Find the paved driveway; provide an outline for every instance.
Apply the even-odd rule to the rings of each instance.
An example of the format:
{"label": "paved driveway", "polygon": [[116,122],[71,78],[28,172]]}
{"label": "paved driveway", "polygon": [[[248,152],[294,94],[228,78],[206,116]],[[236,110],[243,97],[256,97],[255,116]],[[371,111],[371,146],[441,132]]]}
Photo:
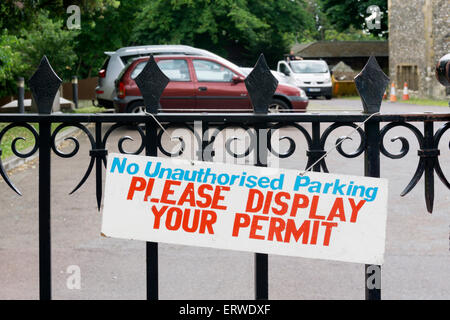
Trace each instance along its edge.
{"label": "paved driveway", "polygon": [[[75,195],[67,195],[81,178],[89,163],[87,139],[82,135],[78,138],[82,144],[77,156],[69,159],[62,159],[52,154],[52,228],[53,298],[58,299],[145,299],[145,243],[104,238],[100,236],[101,213],[96,210],[95,181],[93,174]],[[381,159],[382,177],[389,178],[390,190],[385,263],[382,270],[382,299],[450,299],[450,253],[449,249],[450,219],[450,192],[436,177],[435,186],[435,208],[432,215],[427,213],[424,200],[423,180],[405,197],[398,196],[414,173],[418,161],[416,139],[407,129],[395,129],[386,139],[399,134],[409,138],[411,150],[402,160]],[[252,299],[254,295],[254,254],[241,252],[160,244],[160,298],[165,299]],[[31,163],[10,175],[23,194],[22,198],[17,196],[0,179],[0,299],[34,299],[38,297],[38,260],[37,163]],[[269,259],[269,298],[274,299],[364,299],[364,265],[271,255]],[[330,172],[363,175],[363,157],[347,159],[334,152],[326,158]],[[303,138],[291,128],[281,132],[299,140],[294,156],[279,162],[282,167],[304,169],[306,158]],[[311,110],[361,110],[359,100],[311,100]],[[410,105],[383,103],[382,112],[397,112],[448,111],[442,107],[422,107]],[[68,289],[66,282],[70,275],[66,270],[73,264],[81,269],[81,289]],[[447,135],[442,139],[440,161],[445,173],[450,177],[450,154]],[[109,151],[117,150],[117,140],[124,135],[137,136],[134,132],[124,129],[116,131],[109,141]],[[348,133],[348,127],[334,132],[327,142],[327,149],[339,137]],[[344,150],[353,151],[359,141],[356,135],[354,141],[344,141]],[[401,145],[399,141],[387,144],[391,151],[398,151]],[[124,144],[129,150],[136,146],[132,143]],[[282,143],[280,149],[288,145]]]}

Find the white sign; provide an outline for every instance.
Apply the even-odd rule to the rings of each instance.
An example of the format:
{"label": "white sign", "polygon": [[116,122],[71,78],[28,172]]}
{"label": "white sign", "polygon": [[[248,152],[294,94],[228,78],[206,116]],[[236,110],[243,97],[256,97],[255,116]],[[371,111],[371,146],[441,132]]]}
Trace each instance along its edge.
{"label": "white sign", "polygon": [[298,171],[294,170],[183,160],[178,159],[115,154],[110,154],[108,158],[102,226],[103,235],[110,237],[264,253],[382,265],[384,257],[387,208],[388,183],[385,179],[307,172],[303,175]]}

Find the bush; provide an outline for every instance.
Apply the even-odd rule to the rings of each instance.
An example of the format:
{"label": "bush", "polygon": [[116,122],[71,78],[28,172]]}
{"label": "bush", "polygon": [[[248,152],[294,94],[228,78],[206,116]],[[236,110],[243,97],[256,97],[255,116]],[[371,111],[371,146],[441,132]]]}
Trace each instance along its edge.
{"label": "bush", "polygon": [[0,97],[8,95],[14,93],[16,90],[16,86],[15,81],[19,75],[21,75],[24,71],[26,66],[21,63],[20,56],[16,48],[19,42],[16,36],[8,35],[5,31],[0,37]]}
{"label": "bush", "polygon": [[26,65],[25,75],[28,79],[34,72],[43,56],[46,55],[55,72],[63,79],[70,79],[74,71],[72,70],[77,58],[74,49],[76,44],[75,39],[78,34],[78,31],[63,29],[63,20],[59,19],[54,21],[48,17],[48,11],[41,10],[31,28],[22,32],[25,36],[20,39],[16,50],[20,51],[21,62]]}

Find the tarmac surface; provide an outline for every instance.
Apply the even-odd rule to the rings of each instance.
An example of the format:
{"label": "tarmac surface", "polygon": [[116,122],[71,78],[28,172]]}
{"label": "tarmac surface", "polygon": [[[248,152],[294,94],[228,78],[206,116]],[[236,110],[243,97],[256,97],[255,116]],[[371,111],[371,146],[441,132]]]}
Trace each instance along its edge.
{"label": "tarmac surface", "polygon": [[[86,136],[82,134],[78,138],[81,144],[79,152],[73,158],[63,159],[52,153],[52,261],[53,299],[145,299],[145,243],[100,237],[101,214],[96,207],[94,171],[82,188],[72,195],[68,195],[81,178],[89,164],[89,146]],[[394,128],[385,139],[385,144],[391,152],[399,152],[401,145],[400,141],[390,142],[390,138],[400,135],[408,139],[411,151],[403,158],[394,160],[381,156],[381,176],[389,179],[389,196],[385,262],[382,268],[382,299],[450,299],[450,191],[435,176],[435,199],[433,215],[428,213],[425,206],[423,177],[412,191],[403,198],[400,193],[413,176],[418,162],[416,137],[406,128]],[[39,294],[38,282],[38,164],[37,159],[11,171],[9,176],[24,195],[20,198],[0,179],[0,299],[37,299]],[[254,299],[254,254],[243,252],[164,244],[159,245],[159,283],[161,299]],[[269,255],[269,299],[364,299],[364,265],[359,264]],[[363,155],[353,159],[344,158],[335,151],[325,158],[330,172],[363,176]],[[332,100],[310,100],[310,110],[319,112],[346,111],[362,111],[361,101],[349,99]],[[304,169],[306,162],[304,138],[292,129],[286,129],[281,133],[297,140],[295,155],[280,161],[279,167]],[[447,108],[384,102],[381,112],[447,112]],[[441,139],[439,160],[446,176],[450,178],[450,166],[449,133]],[[125,128],[116,130],[108,141],[108,152],[117,151],[118,140],[127,134],[138,139],[136,133]],[[69,289],[71,266],[77,266],[81,272],[81,289]],[[330,148],[338,138],[349,133],[349,127],[334,131],[327,141],[326,148]],[[360,143],[356,134],[352,141],[343,142],[343,149],[351,153]],[[134,150],[137,142],[124,142],[126,150]],[[73,149],[68,141],[62,148]],[[281,143],[280,148],[287,148],[287,144]],[[418,127],[423,131],[423,124],[417,123]],[[441,125],[435,124],[435,131]]]}

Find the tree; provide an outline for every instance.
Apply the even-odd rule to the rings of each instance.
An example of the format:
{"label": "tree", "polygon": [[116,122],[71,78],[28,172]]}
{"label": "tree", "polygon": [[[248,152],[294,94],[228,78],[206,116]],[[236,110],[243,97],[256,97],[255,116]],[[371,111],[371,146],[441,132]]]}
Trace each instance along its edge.
{"label": "tree", "polygon": [[133,27],[136,23],[133,18],[136,12],[140,10],[145,0],[128,0],[122,1],[119,5],[115,4],[107,6],[102,10],[95,12],[90,18],[82,20],[82,26],[81,31],[77,39],[77,45],[76,50],[79,58],[77,66],[76,74],[81,77],[90,77],[93,70],[99,70],[105,59],[104,51],[114,51],[122,47],[130,45],[132,32]]}
{"label": "tree", "polygon": [[18,76],[28,79],[36,69],[42,57],[46,55],[55,71],[63,79],[70,79],[76,56],[74,49],[77,32],[62,29],[63,23],[62,19],[54,21],[50,19],[47,11],[40,10],[36,15],[36,20],[28,25],[26,29],[22,29],[17,32],[21,37],[11,34],[5,29],[0,37],[0,96],[15,93],[16,89],[15,82]]}
{"label": "tree", "polygon": [[22,29],[28,27],[35,22],[39,14],[40,10],[45,10],[49,12],[50,18],[62,19],[67,16],[66,10],[71,5],[79,5],[84,17],[87,18],[97,12],[105,10],[109,6],[117,6],[121,2],[117,0],[41,0],[2,0],[0,3],[0,30],[7,30],[11,33],[16,34]]}
{"label": "tree", "polygon": [[24,1],[2,0],[0,3],[0,30],[6,30],[10,33],[17,33],[21,29],[27,26],[27,24],[33,21],[35,16],[36,9],[36,4],[31,1]]}
{"label": "tree", "polygon": [[75,39],[78,33],[77,31],[65,30],[62,28],[64,20],[60,19],[55,21],[49,18],[47,11],[41,11],[38,13],[36,22],[32,24],[28,30],[22,30],[23,38],[20,38],[17,44],[14,48],[20,55],[20,60],[24,67],[24,77],[30,77],[37,67],[42,57],[46,55],[55,71],[63,79],[69,79],[73,73],[72,69],[77,58],[74,50],[75,44]]}
{"label": "tree", "polygon": [[[363,30],[368,33],[378,36],[387,37],[388,33],[388,25],[387,18],[388,20],[387,7],[387,0],[360,0],[356,1],[352,0],[320,0],[323,12],[325,13],[328,19],[335,27],[337,31],[342,32],[348,30],[351,26],[358,30]],[[368,8],[373,5],[378,6],[380,10],[381,18],[381,29],[371,28],[370,29],[365,19],[371,15]]]}
{"label": "tree", "polygon": [[305,29],[312,21],[306,14],[304,1],[300,0],[203,0],[171,0],[154,0],[145,4],[141,12],[136,15],[136,25],[133,32],[133,39],[136,44],[184,44],[206,49],[214,52],[242,65],[253,65],[256,61],[259,53],[263,52],[269,64],[273,66],[288,50],[297,33]]}

